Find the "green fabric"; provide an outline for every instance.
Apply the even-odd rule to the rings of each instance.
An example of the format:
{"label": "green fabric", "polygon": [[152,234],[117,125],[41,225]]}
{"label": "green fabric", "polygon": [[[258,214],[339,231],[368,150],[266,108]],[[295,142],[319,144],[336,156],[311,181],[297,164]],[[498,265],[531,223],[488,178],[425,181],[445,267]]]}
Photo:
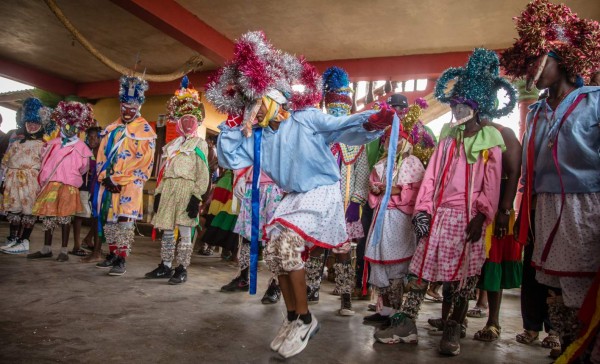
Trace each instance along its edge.
{"label": "green fabric", "polygon": [[375,164],[379,161],[380,158],[383,153],[383,149],[381,145],[380,144],[380,139],[377,139],[372,141],[365,145],[368,161],[369,166],[369,170],[371,170]]}
{"label": "green fabric", "polygon": [[214,187],[218,187],[224,189],[228,191],[232,191],[233,189],[233,174],[231,170],[225,170],[225,171],[222,176],[218,179]]}
{"label": "green fabric", "polygon": [[505,261],[501,263],[494,263],[487,261],[482,268],[481,275],[478,285],[478,288],[486,291],[496,292],[502,289],[509,289],[521,287],[523,265],[521,261]]}
{"label": "green fabric", "polygon": [[226,231],[232,231],[236,223],[238,215],[234,215],[226,214],[228,213],[222,211],[217,214],[212,221],[211,224],[212,227],[216,227]]}
{"label": "green fabric", "polygon": [[194,151],[204,162],[208,169],[208,164],[207,159],[203,152],[197,147],[195,147]]}
{"label": "green fabric", "polygon": [[467,158],[467,162],[470,164],[476,163],[479,155],[482,151],[487,150],[498,145],[501,149],[503,153],[506,149],[501,133],[494,126],[483,126],[481,130],[474,135],[469,137],[463,137],[465,127],[464,124],[451,128],[449,124],[445,124],[442,129],[440,137],[441,140],[447,137],[451,137],[464,144],[465,152]]}

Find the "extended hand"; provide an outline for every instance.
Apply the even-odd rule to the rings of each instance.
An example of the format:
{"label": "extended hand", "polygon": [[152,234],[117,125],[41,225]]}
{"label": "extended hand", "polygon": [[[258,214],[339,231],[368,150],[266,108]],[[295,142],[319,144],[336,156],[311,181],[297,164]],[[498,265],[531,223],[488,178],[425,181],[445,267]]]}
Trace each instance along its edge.
{"label": "extended hand", "polygon": [[508,230],[509,216],[504,214],[505,213],[498,213],[496,216],[494,232],[494,236],[499,239],[500,239],[508,235]]}
{"label": "extended hand", "polygon": [[467,242],[476,242],[480,240],[482,233],[482,228],[485,221],[485,217],[482,213],[478,213],[468,224],[466,230]]}

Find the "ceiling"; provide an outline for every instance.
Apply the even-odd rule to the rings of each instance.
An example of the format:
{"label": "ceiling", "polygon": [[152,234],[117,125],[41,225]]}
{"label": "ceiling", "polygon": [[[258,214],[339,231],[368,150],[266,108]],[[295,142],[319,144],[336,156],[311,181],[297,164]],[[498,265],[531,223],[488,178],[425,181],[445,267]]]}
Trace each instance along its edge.
{"label": "ceiling", "polygon": [[[495,49],[508,47],[516,35],[511,17],[519,14],[528,0],[456,0],[452,1],[426,0],[329,0],[255,0],[251,1],[227,0],[55,0],[72,24],[101,52],[120,65],[132,67],[139,58],[138,70],[150,73],[169,73],[178,68],[193,55],[201,55],[204,64],[192,77],[203,77],[231,56],[234,38],[249,30],[263,29],[275,46],[296,54],[304,54],[310,61],[331,61],[350,67],[360,61],[361,67],[354,67],[350,76],[362,79],[384,75],[397,67],[415,73],[417,68],[430,68],[434,74],[447,67],[462,63],[466,53],[452,59],[445,56],[445,52],[467,52],[479,46]],[[75,41],[42,0],[2,0],[0,4],[0,75],[48,89],[55,87],[60,94],[59,83],[68,86],[62,94],[72,91],[82,96],[101,95],[100,89],[115,90],[114,82],[120,75],[100,62]],[[600,7],[597,0],[570,0],[565,2],[582,17],[600,19]],[[403,67],[405,60],[411,60],[412,67]],[[173,86],[163,88],[171,93]],[[161,88],[150,87],[159,93]]]}

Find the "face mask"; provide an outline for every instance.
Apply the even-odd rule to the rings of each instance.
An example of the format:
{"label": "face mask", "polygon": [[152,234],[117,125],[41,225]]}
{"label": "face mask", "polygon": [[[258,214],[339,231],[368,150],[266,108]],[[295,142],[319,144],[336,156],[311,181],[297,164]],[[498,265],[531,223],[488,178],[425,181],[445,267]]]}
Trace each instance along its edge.
{"label": "face mask", "polygon": [[61,128],[61,130],[62,134],[66,137],[69,138],[73,137],[76,133],[77,132],[76,128],[73,127],[67,124]]}
{"label": "face mask", "polygon": [[474,110],[468,106],[464,104],[458,104],[452,108],[452,113],[455,120],[450,122],[450,127],[454,127],[465,123],[473,118],[475,114]]}
{"label": "face mask", "polygon": [[344,108],[336,107],[331,107],[333,108],[328,108],[327,111],[328,114],[337,117],[344,116],[348,115],[348,113]]}
{"label": "face mask", "polygon": [[32,134],[34,134],[40,131],[41,127],[42,127],[41,124],[36,123],[26,122],[25,126],[27,133]]}
{"label": "face mask", "polygon": [[543,57],[538,57],[538,59],[531,63],[527,69],[526,82],[526,91],[532,91],[533,87],[538,81],[545,67],[547,61],[548,55],[544,55]]}
{"label": "face mask", "polygon": [[123,103],[122,105],[121,103],[121,118],[124,123],[128,123],[132,121],[139,115],[139,111],[140,107],[139,105],[131,104],[127,104]]}

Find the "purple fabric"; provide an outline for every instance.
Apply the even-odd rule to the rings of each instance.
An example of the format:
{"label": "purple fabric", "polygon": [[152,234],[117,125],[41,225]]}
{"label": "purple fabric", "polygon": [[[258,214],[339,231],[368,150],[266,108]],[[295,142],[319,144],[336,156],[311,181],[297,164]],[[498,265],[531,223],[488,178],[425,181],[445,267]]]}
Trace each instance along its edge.
{"label": "purple fabric", "polygon": [[350,202],[347,208],[346,213],[346,221],[349,222],[355,222],[359,220],[360,216],[360,204],[355,202]]}

